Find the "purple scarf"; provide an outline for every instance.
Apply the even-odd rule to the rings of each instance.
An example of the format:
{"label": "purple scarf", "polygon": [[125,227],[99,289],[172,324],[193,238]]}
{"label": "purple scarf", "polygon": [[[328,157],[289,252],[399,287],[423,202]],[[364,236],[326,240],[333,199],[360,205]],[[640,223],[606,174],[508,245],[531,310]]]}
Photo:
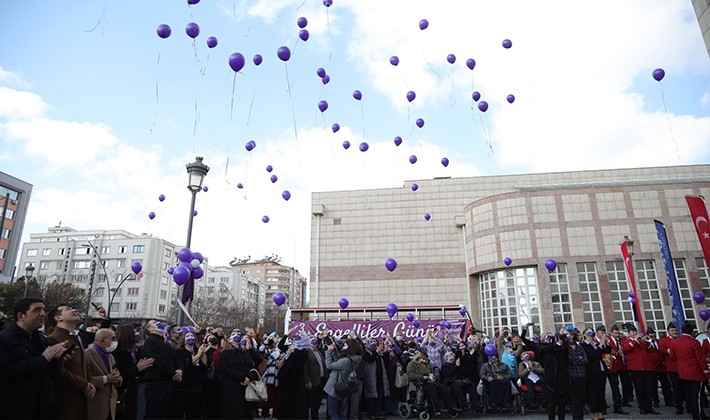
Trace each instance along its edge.
{"label": "purple scarf", "polygon": [[93,345],[94,348],[99,354],[103,358],[105,366],[106,366],[107,372],[111,373],[110,358],[110,354],[102,349],[102,348],[95,343]]}

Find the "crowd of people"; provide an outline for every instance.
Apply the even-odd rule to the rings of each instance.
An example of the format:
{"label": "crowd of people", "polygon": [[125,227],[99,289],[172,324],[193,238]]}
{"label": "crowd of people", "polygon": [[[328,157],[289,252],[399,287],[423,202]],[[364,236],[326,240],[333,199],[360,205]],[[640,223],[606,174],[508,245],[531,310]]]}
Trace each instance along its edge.
{"label": "crowd of people", "polygon": [[[42,299],[29,297],[15,303],[11,321],[0,332],[0,418],[133,419],[317,419],[324,403],[329,420],[397,417],[399,405],[410,400],[409,382],[423,389],[436,415],[466,411],[472,416],[483,409],[509,409],[518,393],[528,408],[544,410],[550,419],[564,419],[569,410],[573,419],[583,419],[586,405],[594,420],[602,419],[608,410],[625,416],[635,400],[640,415],[655,414],[661,400],[681,415],[686,409],[693,419],[703,419],[704,385],[710,376],[706,357],[710,349],[693,338],[695,324],[686,321],[679,334],[675,325],[669,323],[666,336],[658,339],[650,327],[642,336],[631,323],[619,326],[573,329],[527,338],[533,324],[524,325],[520,334],[505,327],[489,335],[472,327],[464,333],[438,326],[409,341],[403,334],[363,339],[352,329],[337,337],[327,329],[314,334],[293,328],[282,336],[275,332],[263,334],[258,327],[233,328],[168,325],[153,319],[142,326],[123,324],[112,328],[101,307],[102,324],[84,329],[84,315],[65,304],[47,310]],[[247,401],[246,390],[251,382],[263,380],[269,397],[263,402]],[[351,391],[343,392],[342,383],[353,385]],[[607,383],[613,400],[605,401]],[[48,335],[39,330],[46,324]]]}

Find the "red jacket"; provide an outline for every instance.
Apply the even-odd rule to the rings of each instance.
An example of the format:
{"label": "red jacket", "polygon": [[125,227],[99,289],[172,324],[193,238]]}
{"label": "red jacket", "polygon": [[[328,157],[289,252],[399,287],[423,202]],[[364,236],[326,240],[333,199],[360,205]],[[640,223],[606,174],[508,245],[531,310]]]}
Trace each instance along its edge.
{"label": "red jacket", "polygon": [[621,341],[622,346],[628,358],[627,366],[627,370],[632,371],[646,371],[646,365],[644,360],[646,357],[646,344],[641,337],[637,337],[640,342],[630,338]]}
{"label": "red jacket", "polygon": [[665,372],[664,359],[659,347],[658,341],[655,340],[651,342],[641,342],[646,348],[646,356],[644,360],[645,370],[648,371]]}
{"label": "red jacket", "polygon": [[672,341],[670,357],[677,361],[678,375],[681,380],[700,381],[704,381],[710,377],[710,370],[707,362],[705,358],[705,352],[698,341],[688,334],[683,335]]}
{"label": "red jacket", "polygon": [[611,353],[615,358],[612,364],[610,371],[611,373],[615,373],[626,369],[623,359],[623,350],[621,342],[623,341],[621,336],[619,336],[619,345],[616,344],[616,340],[613,336],[609,338],[609,343],[612,351]]}
{"label": "red jacket", "polygon": [[659,349],[664,358],[666,372],[678,372],[676,360],[672,360],[670,357],[671,346],[674,339],[669,336],[665,336],[659,340]]}

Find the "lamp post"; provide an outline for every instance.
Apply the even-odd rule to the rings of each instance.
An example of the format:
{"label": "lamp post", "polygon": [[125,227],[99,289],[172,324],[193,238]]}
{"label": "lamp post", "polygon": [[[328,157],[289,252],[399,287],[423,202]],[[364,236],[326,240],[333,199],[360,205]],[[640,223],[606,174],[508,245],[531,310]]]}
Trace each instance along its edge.
{"label": "lamp post", "polygon": [[[195,207],[196,195],[202,188],[203,181],[210,168],[203,163],[203,157],[197,155],[195,161],[186,165],[187,172],[189,177],[187,188],[191,193],[191,203],[188,222],[188,227],[186,243],[186,247],[190,249]],[[186,306],[189,309],[191,298],[187,299],[184,295],[186,287],[194,288],[193,284],[194,280],[190,278],[187,283],[180,286],[178,293],[178,297]],[[176,324],[183,325],[184,313],[180,308],[178,308],[176,320]]]}
{"label": "lamp post", "polygon": [[23,297],[27,297],[29,280],[30,280],[35,269],[35,267],[30,263],[25,269],[25,281],[24,292]]}
{"label": "lamp post", "polygon": [[109,306],[107,309],[107,318],[109,318],[110,320],[111,309],[114,299],[121,287],[124,282],[132,276],[134,276],[134,274],[133,273],[129,273],[121,280],[117,286],[118,287],[108,289],[108,292],[111,293],[109,301]]}

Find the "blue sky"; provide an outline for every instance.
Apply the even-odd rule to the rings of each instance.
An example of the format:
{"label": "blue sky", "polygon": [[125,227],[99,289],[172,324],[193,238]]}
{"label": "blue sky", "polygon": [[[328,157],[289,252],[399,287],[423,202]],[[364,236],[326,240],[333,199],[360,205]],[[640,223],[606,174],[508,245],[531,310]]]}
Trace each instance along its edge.
{"label": "blue sky", "polygon": [[[404,180],[553,171],[705,163],[710,162],[710,63],[690,1],[606,1],[593,8],[567,2],[395,1],[386,2],[337,0],[327,9],[320,0],[230,1],[203,0],[191,7],[184,1],[88,1],[60,2],[27,0],[0,5],[0,170],[35,185],[24,237],[58,223],[78,229],[124,229],[135,233],[148,232],[179,244],[185,240],[189,203],[185,165],[200,154],[211,168],[205,183],[210,190],[199,194],[192,246],[221,266],[235,257],[280,254],[284,262],[309,275],[310,193],[316,191],[374,188],[406,188]],[[248,63],[238,75],[228,68],[228,56],[240,51]],[[309,41],[299,41],[297,20],[301,16],[308,18]],[[481,113],[470,97],[475,89],[491,106]],[[184,33],[188,22],[197,22],[202,31],[194,41]],[[279,46],[289,46],[293,55],[286,64],[275,56]],[[159,24],[171,25],[172,36],[161,40],[155,33]],[[659,84],[650,75],[659,66],[667,71]],[[332,80],[326,85],[315,73],[322,66]],[[205,45],[207,37],[216,36],[220,44],[211,50]],[[316,107],[322,99],[330,104],[323,114]],[[255,53],[264,56],[260,67],[251,62]],[[251,139],[258,145],[251,153],[243,147]],[[418,95],[410,104],[405,97],[410,89]],[[469,57],[477,61],[473,71],[464,64]],[[421,18],[430,21],[427,30],[418,29]],[[284,189],[293,195],[287,203],[280,196]],[[395,68],[388,61],[394,54],[401,60]],[[371,147],[363,154],[357,146],[364,141]],[[503,49],[502,40],[511,39],[513,48]],[[352,98],[355,89],[362,91],[361,102]],[[419,117],[426,121],[420,130],[413,122]],[[457,56],[453,66],[446,61],[448,53]],[[393,137],[402,136],[403,144],[396,148]],[[442,156],[451,160],[448,168],[440,164]],[[507,94],[515,94],[515,103],[506,103]],[[330,128],[334,122],[342,127],[336,134]],[[417,164],[409,164],[409,155],[417,155]]]}

